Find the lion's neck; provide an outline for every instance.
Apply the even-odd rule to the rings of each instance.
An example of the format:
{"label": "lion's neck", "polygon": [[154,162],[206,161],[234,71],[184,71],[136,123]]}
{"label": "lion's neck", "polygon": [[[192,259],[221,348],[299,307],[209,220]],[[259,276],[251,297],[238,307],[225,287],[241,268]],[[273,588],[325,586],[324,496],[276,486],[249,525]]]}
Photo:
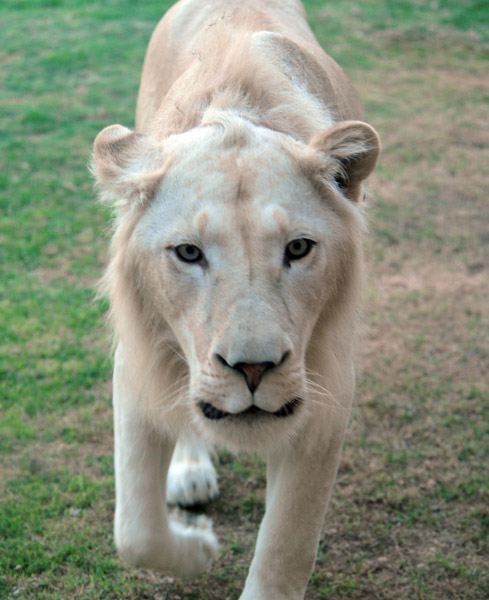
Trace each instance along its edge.
{"label": "lion's neck", "polygon": [[262,55],[264,51],[252,43],[252,35],[244,34],[226,48],[225,56],[220,56],[218,50],[211,45],[203,54],[198,54],[190,67],[175,83],[165,97],[156,116],[156,130],[161,138],[213,122],[217,113],[244,118],[256,125],[289,135],[298,140],[306,143],[318,132],[332,125],[332,115],[322,102],[305,88],[303,81],[297,80],[283,69],[283,65],[269,61]]}

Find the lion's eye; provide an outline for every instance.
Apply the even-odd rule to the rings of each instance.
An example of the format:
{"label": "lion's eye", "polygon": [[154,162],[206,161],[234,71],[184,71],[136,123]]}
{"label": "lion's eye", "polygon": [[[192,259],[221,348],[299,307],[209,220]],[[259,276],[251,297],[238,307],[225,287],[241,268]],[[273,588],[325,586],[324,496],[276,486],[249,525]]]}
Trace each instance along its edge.
{"label": "lion's eye", "polygon": [[182,244],[175,247],[174,250],[178,258],[183,261],[189,263],[198,262],[203,259],[203,254],[201,250],[197,246],[190,244]]}
{"label": "lion's eye", "polygon": [[305,257],[310,251],[315,242],[306,238],[300,238],[293,240],[287,244],[285,251],[285,258],[287,262],[300,259]]}

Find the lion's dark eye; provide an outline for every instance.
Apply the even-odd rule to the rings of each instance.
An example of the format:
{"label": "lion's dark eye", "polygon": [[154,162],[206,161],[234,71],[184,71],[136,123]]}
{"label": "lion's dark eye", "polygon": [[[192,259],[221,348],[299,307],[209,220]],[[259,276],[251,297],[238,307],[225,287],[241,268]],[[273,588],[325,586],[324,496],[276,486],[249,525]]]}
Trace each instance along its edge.
{"label": "lion's dark eye", "polygon": [[339,189],[342,190],[348,187],[348,179],[346,175],[339,173],[335,175],[334,180]]}
{"label": "lion's dark eye", "polygon": [[203,257],[203,253],[197,246],[190,244],[182,244],[175,247],[174,250],[178,258],[183,261],[190,263],[197,262],[201,261]]}
{"label": "lion's dark eye", "polygon": [[311,250],[314,243],[313,241],[306,238],[300,238],[293,240],[287,244],[285,251],[285,258],[286,262],[297,260],[304,258]]}

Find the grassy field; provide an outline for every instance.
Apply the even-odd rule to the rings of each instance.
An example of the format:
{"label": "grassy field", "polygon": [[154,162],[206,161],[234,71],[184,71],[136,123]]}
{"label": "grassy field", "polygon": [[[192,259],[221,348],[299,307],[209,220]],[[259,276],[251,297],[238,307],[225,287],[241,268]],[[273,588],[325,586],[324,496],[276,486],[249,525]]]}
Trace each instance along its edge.
{"label": "grassy field", "polygon": [[[489,597],[489,92],[489,4],[480,0],[391,0],[345,0],[329,3],[311,0],[305,3],[314,29],[323,45],[350,75],[365,102],[369,118],[383,139],[383,156],[371,185],[371,233],[367,246],[370,268],[367,302],[368,327],[356,405],[308,599],[482,600]],[[151,31],[169,2],[53,0],[3,0],[0,6],[2,40],[0,54],[0,598],[73,599],[227,600],[238,597],[252,552],[257,526],[264,510],[264,468],[258,459],[220,454],[221,496],[208,509],[222,542],[222,556],[210,573],[188,583],[122,566],[115,555],[112,538],[113,486],[109,343],[104,321],[105,303],[94,301],[94,286],[106,260],[108,215],[96,204],[87,165],[94,136],[103,126],[118,122],[131,126],[142,60]]]}

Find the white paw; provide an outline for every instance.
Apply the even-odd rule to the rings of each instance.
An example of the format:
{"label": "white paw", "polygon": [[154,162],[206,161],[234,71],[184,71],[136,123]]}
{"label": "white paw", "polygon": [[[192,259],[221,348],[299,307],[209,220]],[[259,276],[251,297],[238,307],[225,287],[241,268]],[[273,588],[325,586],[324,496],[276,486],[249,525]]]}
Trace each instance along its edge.
{"label": "white paw", "polygon": [[177,521],[170,522],[170,530],[174,539],[180,555],[180,559],[172,570],[174,575],[182,577],[192,577],[200,574],[217,558],[219,551],[218,541],[212,529],[212,524],[211,520],[201,515],[196,521],[197,527],[190,526],[186,526]]}
{"label": "white paw", "polygon": [[121,559],[138,567],[156,570],[168,575],[178,577],[193,577],[202,573],[217,558],[219,551],[218,541],[213,531],[211,519],[202,515],[198,517],[181,509],[172,512],[167,528],[160,531],[157,522],[155,527],[146,531],[133,531],[129,536],[123,527],[116,531],[116,545]]}
{"label": "white paw", "polygon": [[215,470],[210,460],[182,460],[182,461],[172,461],[168,474],[167,483],[167,502],[170,504],[177,504],[183,506],[191,506],[204,504],[215,498],[218,492],[217,475]]}

